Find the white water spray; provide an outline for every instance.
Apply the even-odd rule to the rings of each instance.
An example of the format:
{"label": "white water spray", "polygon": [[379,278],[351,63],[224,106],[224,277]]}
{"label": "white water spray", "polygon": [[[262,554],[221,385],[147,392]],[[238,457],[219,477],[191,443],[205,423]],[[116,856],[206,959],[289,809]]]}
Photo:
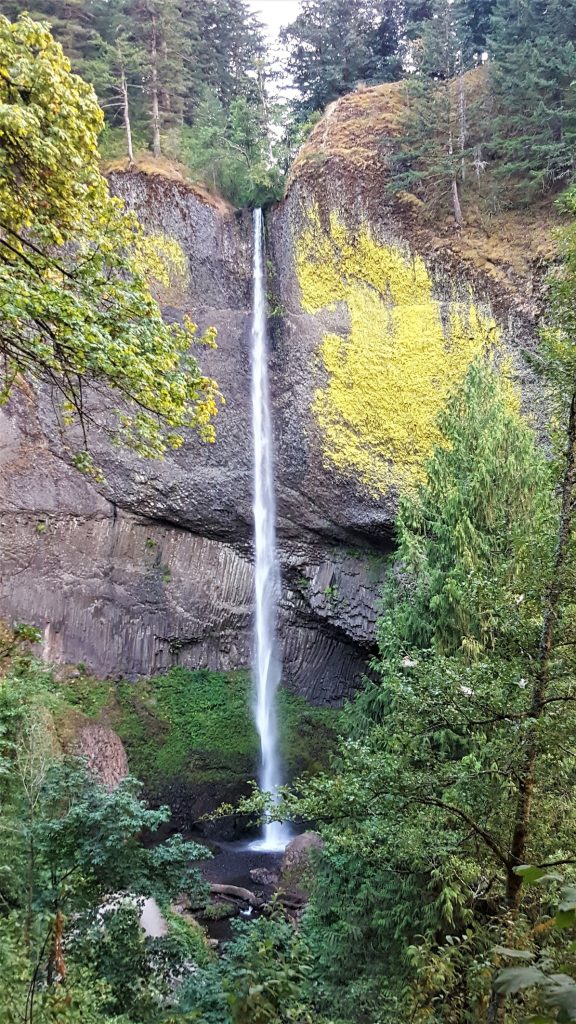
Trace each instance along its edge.
{"label": "white water spray", "polygon": [[[262,211],[258,209],[253,214],[254,236],[252,346],[252,413],[254,456],[255,595],[255,647],[254,664],[255,694],[254,715],[261,746],[260,786],[263,791],[275,793],[282,780],[278,744],[276,697],[281,675],[281,665],[276,636],[277,607],[280,590],[280,576],[276,547],[276,515],[274,490],[272,432],[269,402],[267,337],[263,222]],[[290,838],[287,827],[281,822],[265,823],[262,836],[252,847],[264,850],[283,850]]]}

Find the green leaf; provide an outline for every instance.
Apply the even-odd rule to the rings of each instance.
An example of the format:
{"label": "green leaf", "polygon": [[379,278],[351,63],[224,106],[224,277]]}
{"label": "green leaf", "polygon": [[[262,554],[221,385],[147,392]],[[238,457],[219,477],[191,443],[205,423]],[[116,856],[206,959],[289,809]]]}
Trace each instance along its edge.
{"label": "green leaf", "polygon": [[518,950],[500,946],[494,947],[494,952],[500,955],[507,956],[513,958],[528,960],[532,960],[535,958],[535,954],[529,951]]}
{"label": "green leaf", "polygon": [[572,910],[559,910],[556,914],[554,920],[555,926],[561,929],[572,927],[575,922],[575,912],[573,908]]}
{"label": "green leaf", "polygon": [[547,976],[537,967],[531,966],[529,967],[521,967],[507,968],[500,972],[496,978],[494,984],[495,991],[501,994],[507,995],[512,994],[535,985],[541,985],[547,982]]}
{"label": "green leaf", "polygon": [[563,1021],[576,1020],[576,982],[570,977],[566,975],[553,975],[551,979],[552,984],[546,994],[546,1004],[560,1010],[559,1019]]}
{"label": "green leaf", "polygon": [[520,865],[513,869],[516,874],[522,877],[527,884],[532,884],[541,880],[545,877],[547,873],[546,870],[532,865]]}
{"label": "green leaf", "polygon": [[563,895],[563,899],[559,906],[559,911],[570,911],[576,909],[576,887],[572,886],[564,888]]}

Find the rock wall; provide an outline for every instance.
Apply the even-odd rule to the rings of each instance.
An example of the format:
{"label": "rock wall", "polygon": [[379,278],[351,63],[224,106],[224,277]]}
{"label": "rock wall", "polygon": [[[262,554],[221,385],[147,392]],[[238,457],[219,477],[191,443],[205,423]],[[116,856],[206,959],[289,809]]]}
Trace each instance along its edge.
{"label": "rock wall", "polygon": [[[189,264],[186,286],[159,295],[168,316],[177,318],[191,311],[200,328],[217,326],[219,349],[200,353],[204,369],[217,378],[227,401],[218,418],[218,440],[210,446],[195,439],[161,463],[143,461],[92,436],[96,461],[103,467],[107,483],[98,487],[70,467],[57,412],[49,392],[19,391],[1,412],[0,457],[1,540],[0,616],[12,621],[28,621],[44,630],[43,655],[53,662],[85,662],[96,675],[143,676],[177,664],[226,670],[250,664],[252,607],[250,370],[249,335],[251,287],[250,217],[210,204],[177,182],[137,174],[112,176],[112,185],[138,213],[149,232],[166,234],[178,240]],[[318,703],[337,703],[357,685],[373,645],[374,591],[384,563],[377,552],[365,560],[354,549],[367,541],[346,527],[345,517],[319,507],[313,489],[292,487],[298,456],[284,445],[278,457],[280,500],[280,536],[284,581],[280,626],[287,686]],[[286,394],[290,383],[273,355],[274,399]],[[306,410],[293,408],[296,420]]]}
{"label": "rock wall", "polygon": [[[315,132],[314,148],[299,159],[285,201],[268,214],[272,397],[275,425],[280,557],[284,576],[280,621],[286,685],[317,703],[337,703],[356,688],[373,649],[376,598],[385,569],[399,492],[420,478],[423,461],[438,438],[434,419],[447,394],[477,354],[491,347],[499,360],[507,359],[531,410],[538,410],[537,393],[519,352],[532,341],[532,301],[498,278],[464,262],[456,271],[453,251],[438,251],[402,204],[385,199],[382,156],[364,151],[358,166],[339,141],[348,110],[343,100],[340,114],[331,111]],[[98,675],[144,676],[175,664],[228,670],[249,664],[252,605],[250,371],[251,230],[249,213],[237,213],[180,182],[138,173],[115,173],[110,185],[136,212],[153,237],[163,233],[178,242],[189,270],[173,287],[157,290],[167,317],[179,318],[189,311],[200,327],[217,327],[218,349],[201,353],[202,365],[219,383],[227,404],[218,416],[216,444],[208,446],[195,438],[163,462],[145,462],[95,436],[90,440],[107,482],[97,487],[71,469],[51,395],[19,392],[1,413],[0,494],[2,505],[0,617],[35,624],[44,630],[44,655],[55,662],[84,661]]]}

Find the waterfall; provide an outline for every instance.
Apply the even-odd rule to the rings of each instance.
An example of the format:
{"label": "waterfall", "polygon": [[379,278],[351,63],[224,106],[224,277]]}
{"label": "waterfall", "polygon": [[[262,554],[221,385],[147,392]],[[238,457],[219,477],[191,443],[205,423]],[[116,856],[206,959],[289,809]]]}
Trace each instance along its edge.
{"label": "waterfall", "polygon": [[[269,400],[263,219],[261,209],[253,212],[254,244],[253,271],[253,311],[251,335],[252,359],[252,414],[254,458],[255,617],[255,644],[253,669],[255,688],[254,717],[261,744],[261,765],[259,782],[262,790],[275,793],[281,782],[276,697],[281,675],[281,664],[276,635],[277,608],[280,589],[280,575],[276,547],[276,518],[273,464],[273,442]],[[283,850],[290,837],[287,828],[283,823],[272,822],[264,826],[262,837],[253,846],[263,850]]]}

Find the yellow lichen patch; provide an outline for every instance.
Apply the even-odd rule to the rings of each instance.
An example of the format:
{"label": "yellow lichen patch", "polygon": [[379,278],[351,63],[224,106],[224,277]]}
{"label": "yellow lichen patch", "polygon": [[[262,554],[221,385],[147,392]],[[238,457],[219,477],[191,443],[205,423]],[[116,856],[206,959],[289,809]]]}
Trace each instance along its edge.
{"label": "yellow lichen patch", "polygon": [[328,232],[322,229],[317,212],[313,211],[297,245],[296,257],[303,309],[311,314],[344,302],[350,315],[348,335],[325,334],[321,347],[321,359],[328,376],[326,385],[316,392],[312,407],[323,436],[325,457],[342,471],[352,472],[374,493],[386,492],[392,485],[407,486],[422,478],[423,467],[435,444],[443,442],[437,426],[437,416],[450,391],[461,381],[473,358],[496,343],[499,334],[494,320],[478,310],[472,302],[439,303],[433,296],[432,281],[422,258],[410,256],[396,246],[379,244],[364,226],[353,239],[338,217],[332,216]]}
{"label": "yellow lichen patch", "polygon": [[134,263],[139,272],[146,278],[155,299],[162,305],[182,306],[187,301],[189,278],[188,260],[180,243],[174,238],[162,232],[157,231],[140,234],[137,240],[134,257]]}

